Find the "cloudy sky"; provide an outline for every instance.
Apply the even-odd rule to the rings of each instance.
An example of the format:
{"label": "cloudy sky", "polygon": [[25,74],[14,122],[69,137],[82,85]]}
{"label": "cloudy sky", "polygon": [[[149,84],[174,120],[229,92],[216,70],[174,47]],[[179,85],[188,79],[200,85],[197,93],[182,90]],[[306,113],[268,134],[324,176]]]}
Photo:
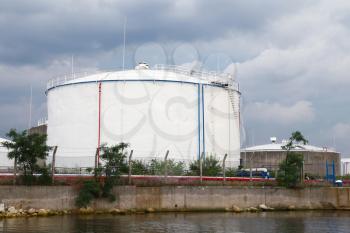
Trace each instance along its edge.
{"label": "cloudy sky", "polygon": [[47,81],[53,77],[71,72],[71,59],[74,54],[74,71],[81,72],[102,69],[117,69],[122,66],[123,26],[126,18],[126,68],[132,68],[136,62],[145,61],[151,64],[180,64],[198,61],[208,70],[225,70],[226,66],[232,63],[238,63],[237,79],[240,84],[242,95],[242,109],[244,128],[246,133],[245,144],[250,145],[268,142],[270,136],[276,136],[280,139],[288,137],[293,130],[301,130],[313,145],[335,147],[346,156],[350,155],[350,143],[348,143],[350,132],[350,0],[293,0],[289,1],[271,0],[214,1],[210,0],[182,0],[176,1],[154,0],[147,1],[81,0],[62,0],[58,1],[36,0],[29,1],[11,0],[0,0],[0,138],[11,128],[24,129],[29,125],[29,100],[31,85],[33,92],[32,125],[36,124],[38,119],[46,116],[46,98],[44,93]]}

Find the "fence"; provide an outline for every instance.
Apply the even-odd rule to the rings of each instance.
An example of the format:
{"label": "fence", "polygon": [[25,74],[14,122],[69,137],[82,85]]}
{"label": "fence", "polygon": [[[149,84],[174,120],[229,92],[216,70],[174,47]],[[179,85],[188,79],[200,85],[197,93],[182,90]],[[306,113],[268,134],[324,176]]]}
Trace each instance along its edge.
{"label": "fence", "polygon": [[[119,170],[123,177],[127,177],[127,183],[131,183],[132,177],[139,180],[143,177],[153,177],[152,179],[174,180],[180,177],[190,177],[195,178],[200,183],[214,179],[206,177],[218,177],[224,184],[228,177],[233,177],[237,175],[237,171],[239,164],[238,160],[233,162],[227,154],[221,155],[212,155],[202,153],[198,160],[196,155],[177,157],[180,154],[167,150],[162,154],[158,153],[153,156],[140,156],[143,152],[136,153],[132,150],[128,150],[124,159],[122,167],[118,167],[112,168]],[[60,148],[56,146],[50,151],[49,155],[45,161],[40,161],[40,163],[49,169],[55,183],[55,179],[60,179],[65,176],[94,176],[94,171],[98,168],[104,165],[105,161],[98,158],[99,154],[99,150],[95,149],[95,156],[74,156],[74,153],[70,154],[60,154],[56,156],[59,152]],[[22,173],[13,160],[9,163],[13,165],[9,166],[0,167],[0,174],[12,174],[16,181],[16,177]],[[89,166],[78,166],[79,163],[84,164],[89,164]],[[87,148],[79,148],[83,151],[88,151]],[[146,154],[152,154],[149,150]],[[251,179],[254,180],[252,175]]]}
{"label": "fence", "polygon": [[[140,157],[140,152],[135,154],[133,150],[127,152],[121,167],[116,167],[112,168],[119,171],[126,183],[131,184],[133,180],[137,179],[172,180],[187,180],[191,177],[200,183],[214,179],[207,177],[216,177],[215,179],[224,183],[234,180],[232,177],[243,176],[245,181],[254,181],[254,175],[261,178],[270,177],[275,177],[280,163],[279,161],[265,163],[267,160],[260,161],[242,157],[240,165],[238,161],[233,161],[228,154],[219,155],[201,154],[199,159],[196,155],[177,157],[178,154],[174,151],[165,151],[153,156]],[[65,176],[94,176],[94,171],[98,168],[104,165],[104,161],[99,159],[99,149],[95,149],[95,155],[91,156],[74,156],[74,150],[72,154],[56,155],[60,148],[55,146],[50,153],[46,161],[42,161],[50,169],[54,183],[56,178],[61,178]],[[16,179],[16,176],[21,173],[15,165],[0,167],[0,174],[12,173]],[[311,170],[310,167],[314,169],[317,167],[325,169],[324,163],[309,163],[305,160],[303,171]],[[270,176],[262,174],[257,174],[257,168],[264,168],[270,172]],[[88,149],[91,153],[91,148],[80,148],[79,154]],[[90,166],[73,166],[82,162]],[[239,165],[245,170],[244,174],[237,169]],[[321,175],[314,178],[323,178]],[[153,154],[148,151],[147,154]],[[14,164],[13,160],[10,164]]]}
{"label": "fence", "polygon": [[[128,183],[131,183],[131,176],[146,176],[163,177],[166,179],[170,176],[198,176],[201,184],[204,176],[219,176],[223,178],[224,184],[226,181],[227,171],[229,176],[233,176],[235,175],[234,171],[238,169],[238,160],[236,163],[232,161],[227,161],[228,156],[226,154],[222,156],[212,156],[202,153],[198,160],[192,159],[172,158],[171,153],[168,149],[163,156],[133,157],[134,151],[130,150],[124,160],[123,166],[112,168],[115,169],[119,169],[120,173],[128,176]],[[83,159],[90,161],[94,161],[94,167],[66,167],[56,166],[57,159],[56,157],[57,147],[55,147],[51,156],[51,165],[53,177],[58,174],[93,175],[95,170],[104,164],[103,160],[99,158],[99,150],[97,149],[94,157],[91,156],[82,158],[83,157],[70,157],[66,156],[64,157],[65,163],[69,163],[68,160],[71,160],[70,164],[75,164],[71,162],[81,159]]]}

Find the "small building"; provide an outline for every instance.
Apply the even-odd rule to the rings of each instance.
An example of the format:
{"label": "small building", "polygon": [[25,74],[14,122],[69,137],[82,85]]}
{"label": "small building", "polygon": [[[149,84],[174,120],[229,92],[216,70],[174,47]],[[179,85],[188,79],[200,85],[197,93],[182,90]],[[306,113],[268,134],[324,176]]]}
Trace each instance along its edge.
{"label": "small building", "polygon": [[[277,171],[281,162],[285,160],[287,152],[282,147],[288,143],[284,140],[278,144],[276,138],[271,138],[271,143],[269,144],[255,146],[246,148],[241,150],[241,165],[245,168],[266,168],[273,172]],[[340,153],[333,150],[331,150],[326,147],[319,147],[308,145],[299,144],[292,150],[303,154],[304,158],[304,173],[310,176],[322,177],[326,176],[327,172],[326,168],[328,163],[328,173],[332,175],[332,168],[333,162],[335,169],[335,175],[340,175]]]}
{"label": "small building", "polygon": [[28,131],[29,134],[38,134],[40,135],[47,134],[47,124],[45,123],[43,124],[38,124],[37,126],[33,127],[31,127]]}

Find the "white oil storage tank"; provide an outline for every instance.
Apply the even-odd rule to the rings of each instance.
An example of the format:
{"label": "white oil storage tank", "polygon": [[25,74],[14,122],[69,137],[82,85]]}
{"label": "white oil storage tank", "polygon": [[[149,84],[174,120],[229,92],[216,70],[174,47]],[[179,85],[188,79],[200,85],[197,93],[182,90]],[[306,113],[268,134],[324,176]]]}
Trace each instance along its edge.
{"label": "white oil storage tank", "polygon": [[0,170],[1,172],[8,171],[9,168],[13,168],[14,167],[14,163],[13,159],[9,159],[8,157],[8,153],[10,152],[2,143],[6,142],[10,142],[12,141],[2,138],[0,138]]}
{"label": "white oil storage tank", "polygon": [[56,167],[94,167],[96,148],[104,144],[114,145],[120,142],[127,142],[133,150],[133,158],[145,160],[156,157],[162,160],[169,149],[169,159],[181,160],[185,162],[190,162],[197,159],[203,152],[205,156],[212,155],[222,158],[226,154],[228,163],[238,167],[240,155],[240,114],[239,107],[240,93],[232,75],[207,72],[199,72],[179,67],[158,65],[151,69],[145,64],[140,64],[133,70],[109,72],[100,72],[88,75],[74,75],[52,80],[48,83],[47,90],[48,112],[48,146],[58,146],[56,157]]}

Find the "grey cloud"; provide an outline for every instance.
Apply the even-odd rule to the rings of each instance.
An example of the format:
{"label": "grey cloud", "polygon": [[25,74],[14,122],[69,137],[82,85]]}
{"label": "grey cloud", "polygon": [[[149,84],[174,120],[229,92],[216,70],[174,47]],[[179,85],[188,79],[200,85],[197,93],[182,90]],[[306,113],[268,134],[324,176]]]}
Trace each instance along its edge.
{"label": "grey cloud", "polygon": [[44,63],[58,55],[75,53],[88,56],[100,51],[106,51],[119,46],[122,42],[122,29],[125,15],[127,19],[128,25],[127,30],[129,43],[133,44],[143,42],[166,41],[181,41],[212,40],[223,36],[232,31],[249,31],[253,33],[261,29],[265,22],[271,20],[284,13],[293,11],[300,6],[290,3],[277,3],[271,0],[263,3],[259,1],[254,1],[249,4],[237,1],[162,1],[158,0],[146,1],[63,1],[33,1],[29,4],[14,0],[5,0],[0,15],[0,31],[4,32],[0,39],[0,62],[7,64],[37,64]]}
{"label": "grey cloud", "polygon": [[[44,93],[46,81],[53,76],[70,72],[70,55],[75,54],[75,71],[82,71],[101,68],[114,68],[121,65],[122,37],[124,17],[127,16],[127,68],[139,60],[144,59],[152,63],[192,63],[191,59],[197,58],[206,68],[223,70],[231,62],[238,62],[238,79],[242,92],[244,121],[249,139],[247,143],[265,143],[269,136],[288,137],[292,130],[302,130],[313,143],[323,145],[332,144],[332,136],[340,123],[348,124],[347,117],[350,113],[349,88],[348,68],[350,64],[350,46],[348,42],[350,35],[350,23],[349,18],[350,3],[344,0],[328,1],[279,1],[271,0],[233,1],[189,0],[171,1],[156,0],[146,1],[126,1],[96,0],[72,1],[68,0],[52,1],[33,1],[3,0],[0,9],[0,64],[1,98],[0,102],[2,122],[12,122],[0,124],[0,134],[4,134],[10,125],[19,128],[26,128],[26,112],[27,98],[30,85],[34,88],[34,119],[42,117],[45,113],[45,97]],[[300,103],[311,103],[301,107],[312,112],[308,122],[294,120],[288,124],[276,124],[249,117],[246,109],[260,103],[274,103],[263,106],[268,109],[273,108],[294,115],[299,113],[288,109]],[[199,56],[185,56],[176,49],[186,44],[198,51]],[[338,133],[337,139],[340,151],[348,151],[346,133]],[[263,114],[265,109],[253,109]]]}

